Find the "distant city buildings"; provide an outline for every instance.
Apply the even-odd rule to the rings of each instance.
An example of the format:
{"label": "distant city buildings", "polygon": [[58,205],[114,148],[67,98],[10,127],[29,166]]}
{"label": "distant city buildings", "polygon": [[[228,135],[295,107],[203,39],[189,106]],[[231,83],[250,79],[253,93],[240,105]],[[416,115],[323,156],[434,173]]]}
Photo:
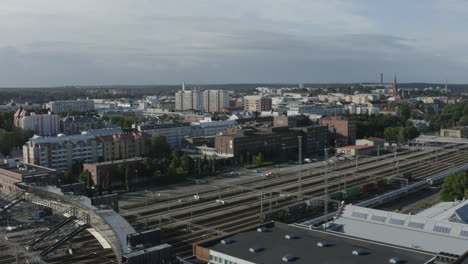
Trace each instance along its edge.
{"label": "distant city buildings", "polygon": [[22,131],[27,129],[34,131],[35,134],[40,135],[54,135],[60,132],[60,125],[59,116],[47,109],[39,109],[35,110],[25,109],[21,107],[14,113],[14,122],[13,127],[17,130]]}
{"label": "distant city buildings", "polygon": [[222,90],[207,90],[203,92],[204,107],[204,111],[213,113],[216,112],[221,112],[221,109],[225,108],[230,106],[230,96],[228,91]]}
{"label": "distant city buildings", "polygon": [[176,92],[175,97],[175,110],[180,111],[186,111],[191,110],[203,112],[221,112],[221,109],[225,108],[230,106],[230,96],[228,91],[222,90],[209,90],[201,91],[197,89],[189,90],[185,90],[185,85],[183,85],[181,91]]}
{"label": "distant city buildings", "polygon": [[94,102],[93,100],[71,100],[67,101],[52,101],[46,104],[46,107],[50,109],[52,112],[59,113],[74,111],[81,112],[87,112],[94,111],[95,107]]}

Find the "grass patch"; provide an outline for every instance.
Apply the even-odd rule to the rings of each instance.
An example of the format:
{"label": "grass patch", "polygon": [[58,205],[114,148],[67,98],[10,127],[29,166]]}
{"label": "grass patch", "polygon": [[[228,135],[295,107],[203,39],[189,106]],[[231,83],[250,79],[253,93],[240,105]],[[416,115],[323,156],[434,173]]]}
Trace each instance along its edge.
{"label": "grass patch", "polygon": [[425,209],[429,208],[441,202],[441,198],[439,193],[438,193],[427,198],[422,201],[412,205],[405,209],[403,213],[408,213],[410,212],[414,214],[424,210]]}

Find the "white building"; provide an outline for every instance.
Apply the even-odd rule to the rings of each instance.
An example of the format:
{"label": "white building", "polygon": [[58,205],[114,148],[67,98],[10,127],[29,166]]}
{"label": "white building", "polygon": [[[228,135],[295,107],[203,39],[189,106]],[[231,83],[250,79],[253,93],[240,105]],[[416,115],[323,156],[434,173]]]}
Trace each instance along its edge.
{"label": "white building", "polygon": [[227,120],[225,121],[203,121],[196,123],[192,123],[191,128],[191,135],[192,137],[203,136],[211,136],[226,132],[226,128],[233,127],[237,126],[237,122],[234,120]]}
{"label": "white building", "polygon": [[86,112],[94,111],[95,107],[94,102],[93,100],[71,100],[67,101],[52,101],[45,105],[53,112],[58,113],[59,113],[71,111]]}
{"label": "white building", "polygon": [[161,135],[165,136],[167,141],[171,148],[176,148],[174,149],[180,148],[182,140],[187,136],[191,136],[191,128],[190,123],[186,122],[177,122],[171,123],[144,123],[131,126],[141,132],[146,132],[152,136]]}
{"label": "white building", "polygon": [[290,105],[288,110],[287,113],[288,116],[291,116],[303,114],[312,114],[316,115],[329,116],[342,114],[346,112],[344,107],[343,106],[335,105],[330,106],[317,104],[309,104],[307,105]]}
{"label": "white building", "polygon": [[204,110],[206,112],[220,112],[222,108],[229,107],[230,95],[228,91],[224,90],[207,90],[203,92]]}
{"label": "white building", "polygon": [[178,91],[175,95],[175,109],[179,111],[190,110],[204,111],[204,105],[203,96],[202,92],[201,92],[197,90],[181,90],[183,91]]}
{"label": "white building", "polygon": [[51,112],[45,109],[35,110],[31,110],[20,107],[14,114],[14,127],[18,129],[26,130],[26,129],[34,131],[38,135],[54,135],[60,132],[60,119],[58,115]]}
{"label": "white building", "polygon": [[354,103],[350,104],[345,106],[345,107],[348,112],[348,113],[353,114],[372,115],[379,115],[380,113],[380,108],[378,107],[371,107],[366,104],[357,104]]}
{"label": "white building", "polygon": [[63,171],[71,169],[72,165],[77,162],[83,162],[90,163],[97,162],[103,154],[102,144],[96,141],[96,136],[103,135],[110,135],[123,133],[122,129],[119,128],[115,129],[102,129],[83,132],[79,135],[71,135],[67,136],[63,134],[53,137],[47,137],[35,136],[28,141],[23,147],[23,162]]}

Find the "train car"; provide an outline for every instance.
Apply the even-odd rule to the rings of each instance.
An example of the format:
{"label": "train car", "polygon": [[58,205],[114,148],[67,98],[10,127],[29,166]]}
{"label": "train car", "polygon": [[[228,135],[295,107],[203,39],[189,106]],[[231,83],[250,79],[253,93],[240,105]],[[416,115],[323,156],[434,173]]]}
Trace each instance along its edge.
{"label": "train car", "polygon": [[343,197],[343,199],[348,200],[356,199],[361,193],[362,191],[362,187],[360,186],[355,186],[342,191]]}

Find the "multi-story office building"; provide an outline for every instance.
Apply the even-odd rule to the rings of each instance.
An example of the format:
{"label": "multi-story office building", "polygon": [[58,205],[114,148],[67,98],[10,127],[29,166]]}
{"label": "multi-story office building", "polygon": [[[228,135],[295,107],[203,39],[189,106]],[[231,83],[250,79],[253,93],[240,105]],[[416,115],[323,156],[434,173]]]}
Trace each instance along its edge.
{"label": "multi-story office building", "polygon": [[52,101],[47,104],[47,108],[56,113],[69,112],[69,111],[86,112],[94,111],[95,107],[94,102],[93,100],[71,100],[67,101]]}
{"label": "multi-story office building", "polygon": [[270,97],[260,96],[245,96],[244,99],[244,111],[249,112],[256,112],[271,111],[272,107],[272,100]]}
{"label": "multi-story office building", "polygon": [[190,110],[203,111],[204,109],[203,93],[197,90],[184,90],[177,92],[175,95],[175,110],[181,111]]}
{"label": "multi-story office building", "polygon": [[191,126],[191,136],[193,137],[206,136],[211,136],[218,135],[218,134],[226,132],[226,128],[233,127],[238,125],[236,121],[234,120],[227,120],[225,121],[214,121],[208,122],[192,123]]}
{"label": "multi-story office building", "polygon": [[23,161],[32,164],[63,171],[71,169],[73,164],[77,162],[85,162],[90,163],[97,162],[102,155],[102,146],[95,139],[95,135],[77,135],[67,136],[62,135],[55,137],[42,137],[36,136],[30,139],[23,147]]}
{"label": "multi-story office building", "polygon": [[66,117],[61,120],[60,121],[60,129],[61,133],[70,134],[78,134],[84,131],[100,129],[104,127],[103,121],[95,117],[79,116],[69,116],[71,117]]}
{"label": "multi-story office building", "polygon": [[109,135],[97,136],[96,139],[102,146],[102,160],[107,161],[125,159],[142,156],[148,153],[149,149],[147,142],[150,136],[144,132],[132,132],[128,133]]}
{"label": "multi-story office building", "polygon": [[46,109],[34,110],[29,110],[21,107],[14,113],[14,128],[19,130],[23,130],[27,129],[32,130],[38,135],[54,135],[59,133],[60,124],[59,121],[59,116]]}
{"label": "multi-story office building", "polygon": [[206,112],[220,112],[223,108],[231,106],[230,105],[230,96],[228,92],[229,91],[221,90],[207,90],[203,92],[204,110]]}
{"label": "multi-story office building", "polygon": [[186,122],[169,122],[165,123],[144,123],[135,125],[132,125],[132,128],[136,129],[141,132],[146,132],[152,136],[161,135],[165,136],[169,145],[173,148],[180,148],[182,140],[187,136],[191,136],[191,130],[190,123]]}
{"label": "multi-story office building", "polygon": [[215,141],[215,147],[218,155],[228,157],[237,157],[241,155],[250,156],[255,155],[258,153],[281,153],[286,150],[297,149],[298,143],[298,133],[290,130],[286,127],[275,127],[277,128],[239,129],[229,129],[230,134],[224,135],[216,136]]}
{"label": "multi-story office building", "polygon": [[326,117],[319,120],[320,125],[328,127],[330,139],[330,143],[337,147],[353,145],[355,144],[356,136],[356,130],[357,126],[355,121],[341,116],[333,116],[331,117]]}
{"label": "multi-story office building", "polygon": [[310,126],[290,128],[290,130],[298,132],[298,135],[302,135],[302,152],[306,154],[315,154],[320,155],[324,153],[324,149],[328,146],[328,129],[326,126],[316,125]]}

